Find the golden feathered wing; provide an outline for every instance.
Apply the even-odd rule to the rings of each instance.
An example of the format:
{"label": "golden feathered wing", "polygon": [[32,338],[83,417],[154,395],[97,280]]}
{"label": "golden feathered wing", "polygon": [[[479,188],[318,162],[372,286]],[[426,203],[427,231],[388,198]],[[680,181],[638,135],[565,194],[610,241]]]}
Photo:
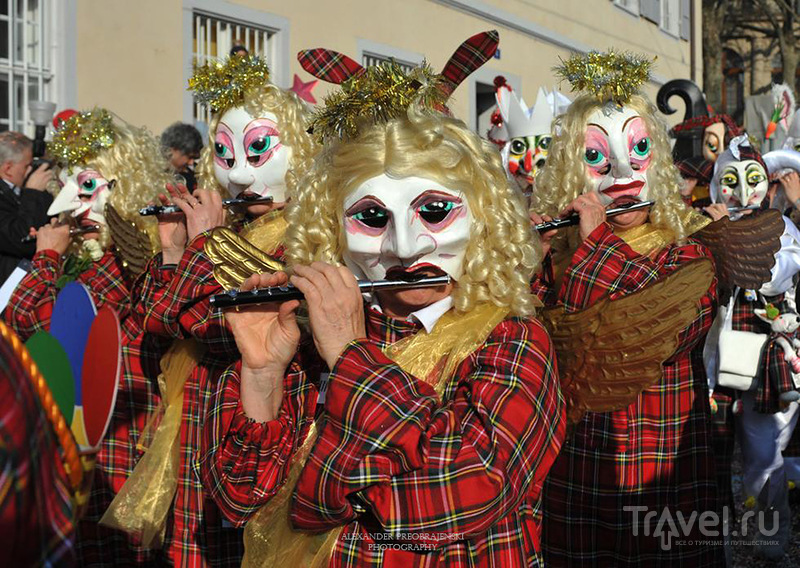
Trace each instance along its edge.
{"label": "golden feathered wing", "polygon": [[584,311],[566,314],[562,307],[549,308],[542,313],[542,318],[551,336],[557,354],[561,388],[567,404],[567,415],[570,422],[578,422],[585,412],[607,412],[628,406],[645,389],[657,383],[662,378],[662,364],[674,354],[678,347],[678,335],[697,317],[699,301],[708,290],[714,278],[714,269],[710,260],[703,259],[686,264],[665,277],[638,291],[614,300],[607,297]]}
{"label": "golden feathered wing", "polygon": [[226,227],[217,227],[211,234],[204,244],[204,251],[214,265],[214,276],[221,286],[227,289],[238,289],[246,278],[256,273],[273,272],[285,269],[283,264],[270,256],[243,237]]}
{"label": "golden feathered wing", "polygon": [[771,279],[771,270],[775,263],[775,254],[780,250],[781,244],[780,239],[785,227],[781,213],[776,210],[766,210],[745,216],[733,222],[727,216],[705,227],[693,235],[710,249],[716,264],[716,271],[719,282],[721,303],[735,287],[758,290],[762,285]]}
{"label": "golden feathered wing", "polygon": [[135,223],[125,220],[112,205],[107,204],[104,212],[107,225],[111,238],[123,262],[123,266],[135,276],[139,275],[145,270],[147,263],[152,256],[156,252],[147,233],[137,227]]}

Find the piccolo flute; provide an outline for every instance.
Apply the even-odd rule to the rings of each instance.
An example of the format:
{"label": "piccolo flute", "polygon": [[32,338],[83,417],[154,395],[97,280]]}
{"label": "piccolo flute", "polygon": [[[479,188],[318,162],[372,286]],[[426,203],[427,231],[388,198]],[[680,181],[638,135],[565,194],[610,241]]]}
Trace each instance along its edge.
{"label": "piccolo flute", "polygon": [[[230,290],[225,293],[212,296],[210,300],[211,305],[220,308],[224,308],[276,302],[281,302],[303,298],[303,293],[291,284],[285,286],[271,287],[246,291]],[[358,287],[362,293],[372,293],[383,290],[410,289],[428,287],[442,286],[451,283],[451,276],[437,276],[410,281],[394,280],[358,281]]]}
{"label": "piccolo flute", "polygon": [[[74,236],[92,232],[99,232],[101,226],[97,225],[93,225],[89,226],[84,226],[70,229],[69,233],[71,237]],[[22,238],[21,241],[23,243],[27,243],[36,241],[37,237],[36,235],[29,235]]]}
{"label": "piccolo flute", "polygon": [[[580,221],[579,215],[573,214],[568,217],[555,219],[535,225],[535,229],[540,232],[572,226],[578,225]],[[632,202],[606,211],[606,216],[609,217],[636,210],[650,207],[654,205],[655,201],[644,201],[642,202]]]}
{"label": "piccolo flute", "polygon": [[[139,214],[143,216],[160,215],[165,214],[180,213],[181,209],[176,205],[150,205],[139,210]],[[269,204],[273,202],[273,197],[263,197],[250,199],[244,198],[234,198],[224,199],[222,202],[223,207],[230,207],[238,205]]]}

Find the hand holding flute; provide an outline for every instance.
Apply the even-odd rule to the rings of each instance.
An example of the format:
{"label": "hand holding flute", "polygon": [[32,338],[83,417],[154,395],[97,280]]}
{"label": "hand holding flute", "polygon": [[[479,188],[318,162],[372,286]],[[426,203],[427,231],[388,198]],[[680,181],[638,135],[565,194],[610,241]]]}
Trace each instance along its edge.
{"label": "hand holding flute", "polygon": [[46,250],[53,250],[62,256],[69,247],[73,233],[73,231],[88,232],[89,228],[72,228],[67,224],[59,224],[56,219],[51,219],[50,224],[42,226],[36,232],[31,226],[31,233],[22,240],[26,242],[36,241],[36,252],[40,252]]}

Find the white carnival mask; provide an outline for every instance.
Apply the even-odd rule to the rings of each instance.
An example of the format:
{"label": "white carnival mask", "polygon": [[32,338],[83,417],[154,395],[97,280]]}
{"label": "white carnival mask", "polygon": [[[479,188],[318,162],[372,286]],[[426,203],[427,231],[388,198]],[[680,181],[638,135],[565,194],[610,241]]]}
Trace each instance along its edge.
{"label": "white carnival mask", "polygon": [[652,160],[652,146],[650,136],[644,119],[632,108],[608,104],[590,114],[585,134],[585,146],[584,161],[588,182],[586,193],[593,191],[598,193],[601,203],[607,207],[615,202],[646,201],[649,195],[648,169]]}
{"label": "white carnival mask", "polygon": [[58,181],[61,188],[51,204],[47,212],[50,217],[68,211],[81,222],[89,222],[105,224],[104,210],[114,184],[115,182],[107,180],[99,171],[74,167],[70,171],[65,168],[59,174]]}
{"label": "white carnival mask", "polygon": [[729,206],[736,206],[759,205],[766,196],[769,185],[768,178],[761,164],[754,160],[733,161],[727,164],[718,172],[719,196],[724,203]]}
{"label": "white carnival mask", "polygon": [[403,274],[419,271],[435,274],[446,273],[456,280],[463,274],[466,249],[470,238],[472,216],[467,198],[461,192],[450,189],[432,180],[416,177],[394,178],[382,173],[361,184],[344,199],[343,209],[346,240],[345,263],[359,279],[373,280],[402,278]]}
{"label": "white carnival mask", "polygon": [[276,115],[267,111],[260,117],[253,117],[242,107],[235,107],[225,112],[221,117],[215,133],[214,144],[214,166],[215,176],[219,184],[227,189],[231,196],[236,197],[245,191],[263,197],[272,197],[275,203],[282,203],[286,201],[286,183],[285,179],[292,153],[292,149],[282,143]]}
{"label": "white carnival mask", "polygon": [[738,206],[759,205],[767,195],[769,184],[767,173],[762,165],[758,161],[751,158],[751,154],[743,154],[741,149],[749,149],[750,145],[747,135],[742,135],[731,140],[729,147],[722,153],[716,162],[710,189],[711,198],[714,203],[725,203],[728,207]]}

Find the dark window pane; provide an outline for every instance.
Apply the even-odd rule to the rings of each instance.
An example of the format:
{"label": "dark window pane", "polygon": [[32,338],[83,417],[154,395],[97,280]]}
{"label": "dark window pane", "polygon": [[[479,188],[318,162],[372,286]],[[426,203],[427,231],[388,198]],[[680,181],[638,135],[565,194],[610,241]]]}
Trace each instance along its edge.
{"label": "dark window pane", "polygon": [[0,0],[0,15],[8,15],[9,11],[9,4],[10,0]]}
{"label": "dark window pane", "polygon": [[7,21],[0,21],[0,58],[4,59],[8,59],[8,44],[9,40],[8,33],[9,25]]}

